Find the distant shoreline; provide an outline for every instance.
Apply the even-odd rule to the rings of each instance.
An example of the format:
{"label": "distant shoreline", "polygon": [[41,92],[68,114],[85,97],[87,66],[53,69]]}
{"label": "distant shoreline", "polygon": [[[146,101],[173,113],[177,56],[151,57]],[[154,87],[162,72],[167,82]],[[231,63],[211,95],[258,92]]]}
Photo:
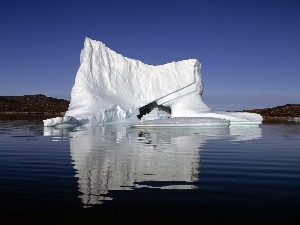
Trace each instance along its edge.
{"label": "distant shoreline", "polygon": [[248,110],[244,110],[241,112],[248,112],[260,114],[263,118],[263,123],[300,123],[300,104],[285,104],[287,105],[273,107],[271,108],[256,109]]}
{"label": "distant shoreline", "polygon": [[64,116],[65,112],[57,112],[53,113],[43,112],[21,112],[11,111],[9,112],[0,112],[0,114],[11,115],[51,115]]}
{"label": "distant shoreline", "polygon": [[[10,120],[19,119],[46,119],[54,117],[63,116],[68,109],[70,101],[64,99],[60,99],[46,96],[41,94],[34,95],[14,96],[0,96],[0,119],[6,119]],[[300,104],[286,104],[286,105],[269,108],[246,110],[238,111],[241,112],[247,112],[256,113],[260,114],[263,118],[263,123],[300,123]]]}
{"label": "distant shoreline", "polygon": [[48,118],[56,116],[63,116],[68,109],[70,102],[64,99],[59,99],[51,97],[46,96],[41,94],[34,95],[14,96],[0,96],[0,119],[6,118],[7,119],[11,118],[12,119],[16,118],[19,119],[25,118],[38,117]]}
{"label": "distant shoreline", "polygon": [[54,114],[42,113],[25,113],[13,112],[15,113],[7,112],[0,112],[0,120],[43,120],[52,118],[57,117],[63,116],[65,113],[66,112]]}

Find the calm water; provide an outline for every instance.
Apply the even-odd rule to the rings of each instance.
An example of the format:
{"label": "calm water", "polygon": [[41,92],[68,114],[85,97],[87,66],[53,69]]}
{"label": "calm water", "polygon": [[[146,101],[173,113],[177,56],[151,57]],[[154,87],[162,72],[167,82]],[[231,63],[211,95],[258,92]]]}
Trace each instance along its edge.
{"label": "calm water", "polygon": [[188,222],[192,224],[299,224],[300,220],[300,124],[286,125],[263,125],[259,127],[211,128],[177,128],[138,129],[125,126],[105,126],[81,127],[71,130],[59,130],[44,128],[42,122],[19,120],[10,121],[0,120],[0,195],[1,222],[9,223],[30,222],[61,224],[76,223],[89,224],[113,222],[149,223],[153,224],[165,221],[180,224]]}

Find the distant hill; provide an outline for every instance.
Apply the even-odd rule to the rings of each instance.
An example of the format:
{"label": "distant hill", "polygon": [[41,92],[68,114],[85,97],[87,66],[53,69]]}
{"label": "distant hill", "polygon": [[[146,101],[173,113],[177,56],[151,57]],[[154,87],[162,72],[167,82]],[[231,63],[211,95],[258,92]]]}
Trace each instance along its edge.
{"label": "distant hill", "polygon": [[300,118],[300,104],[286,104],[286,105],[274,107],[272,108],[256,109],[250,110],[242,110],[245,112],[249,112],[256,113],[260,114],[263,118],[263,122],[282,122],[287,121],[287,122],[295,120],[293,119],[296,118]]}
{"label": "distant hill", "polygon": [[63,114],[67,111],[70,102],[67,100],[50,97],[40,94],[35,95],[13,96],[0,96],[0,113],[20,113],[43,114],[47,114],[52,115],[59,114],[59,115]]}

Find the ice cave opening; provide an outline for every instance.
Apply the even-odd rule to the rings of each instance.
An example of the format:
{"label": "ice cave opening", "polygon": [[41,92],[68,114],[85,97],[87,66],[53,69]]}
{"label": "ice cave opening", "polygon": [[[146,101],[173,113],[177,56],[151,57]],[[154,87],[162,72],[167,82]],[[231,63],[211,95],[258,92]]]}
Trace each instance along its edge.
{"label": "ice cave opening", "polygon": [[171,115],[171,107],[167,106],[165,106],[157,104],[158,103],[154,101],[146,105],[139,108],[139,110],[140,114],[136,116],[140,119],[145,115],[149,114],[152,110],[156,108],[160,111],[163,111]]}

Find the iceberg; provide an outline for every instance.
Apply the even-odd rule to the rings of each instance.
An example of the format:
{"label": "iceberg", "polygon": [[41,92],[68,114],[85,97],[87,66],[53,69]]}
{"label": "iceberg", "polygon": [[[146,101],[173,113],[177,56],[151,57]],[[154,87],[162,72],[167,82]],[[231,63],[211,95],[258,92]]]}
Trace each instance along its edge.
{"label": "iceberg", "polygon": [[[159,125],[173,124],[182,125],[181,120],[186,125],[195,125],[194,121],[199,125],[207,124],[240,125],[250,124],[255,125],[261,124],[262,118],[259,114],[243,112],[214,112],[202,101],[203,87],[201,75],[201,65],[199,61],[195,59],[191,59],[154,66],[146,64],[138,60],[128,58],[110,49],[102,42],[86,38],[80,56],[80,65],[75,79],[75,83],[72,89],[70,105],[64,117],[58,117],[44,120],[44,126],[66,126],[70,122],[70,126],[76,125],[97,125],[107,123],[129,123],[135,126],[161,124]],[[164,112],[162,116],[158,115],[160,112]],[[151,122],[144,122],[148,120],[154,120]]]}

